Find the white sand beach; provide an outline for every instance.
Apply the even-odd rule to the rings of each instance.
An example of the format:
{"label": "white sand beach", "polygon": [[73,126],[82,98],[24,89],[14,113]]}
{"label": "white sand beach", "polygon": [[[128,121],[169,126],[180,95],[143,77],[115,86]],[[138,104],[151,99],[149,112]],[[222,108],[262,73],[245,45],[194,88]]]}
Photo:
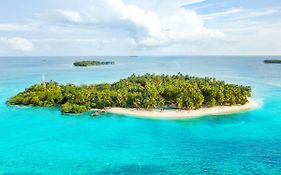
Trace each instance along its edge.
{"label": "white sand beach", "polygon": [[107,107],[106,112],[111,113],[125,115],[137,117],[141,118],[162,119],[180,119],[195,118],[204,116],[209,115],[220,115],[231,114],[250,110],[259,107],[259,104],[255,101],[250,99],[248,103],[244,105],[224,106],[215,107],[207,108],[202,108],[195,110],[150,110],[140,109],[118,108],[108,108]]}

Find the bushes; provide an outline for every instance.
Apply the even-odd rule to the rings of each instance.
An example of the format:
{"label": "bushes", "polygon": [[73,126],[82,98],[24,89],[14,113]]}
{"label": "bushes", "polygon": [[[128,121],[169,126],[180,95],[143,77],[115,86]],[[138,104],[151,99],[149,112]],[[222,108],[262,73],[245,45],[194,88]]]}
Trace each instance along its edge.
{"label": "bushes", "polygon": [[87,111],[88,109],[87,110],[86,106],[74,104],[68,102],[64,104],[61,106],[61,111],[64,113],[82,113]]}

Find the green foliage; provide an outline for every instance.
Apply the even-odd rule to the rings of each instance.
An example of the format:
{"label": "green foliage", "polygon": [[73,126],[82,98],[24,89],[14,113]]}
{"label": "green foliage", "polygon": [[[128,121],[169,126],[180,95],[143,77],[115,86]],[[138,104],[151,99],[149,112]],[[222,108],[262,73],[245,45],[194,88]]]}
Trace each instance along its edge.
{"label": "green foliage", "polygon": [[67,102],[61,106],[61,111],[64,113],[82,113],[87,111],[88,110],[86,106],[74,104]]}
{"label": "green foliage", "polygon": [[163,75],[145,74],[146,75],[139,76],[133,75],[127,78],[112,84],[83,85],[79,86],[73,85],[72,84],[62,85],[52,81],[45,84],[37,84],[32,86],[24,91],[9,99],[7,103],[11,105],[23,105],[46,106],[60,106],[63,113],[82,113],[94,108],[116,107],[131,108],[141,108],[152,109],[165,106],[172,106],[178,109],[197,109],[203,107],[222,106],[240,104],[245,104],[251,95],[251,88],[248,86],[244,86],[232,84],[228,84],[223,81],[220,81],[213,78],[201,78],[186,76],[180,74],[171,76],[167,75]]}
{"label": "green foliage", "polygon": [[91,61],[87,60],[89,61],[78,61],[73,63],[74,66],[80,67],[95,66],[100,65],[104,65],[115,64],[114,62],[108,61]]}
{"label": "green foliage", "polygon": [[264,63],[271,64],[281,64],[281,60],[274,59],[272,60],[264,60]]}

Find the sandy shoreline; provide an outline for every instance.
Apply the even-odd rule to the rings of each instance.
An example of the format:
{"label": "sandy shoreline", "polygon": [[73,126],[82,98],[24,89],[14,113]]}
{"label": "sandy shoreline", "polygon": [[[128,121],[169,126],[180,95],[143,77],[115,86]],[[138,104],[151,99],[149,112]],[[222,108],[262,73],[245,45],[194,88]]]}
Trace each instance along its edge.
{"label": "sandy shoreline", "polygon": [[227,106],[223,106],[208,108],[203,108],[196,110],[149,110],[139,109],[119,108],[107,108],[106,111],[108,113],[119,114],[124,115],[128,115],[141,118],[162,119],[178,119],[195,118],[204,116],[209,115],[220,115],[231,114],[245,111],[257,108],[260,105],[255,101],[250,99],[248,103],[244,105]]}

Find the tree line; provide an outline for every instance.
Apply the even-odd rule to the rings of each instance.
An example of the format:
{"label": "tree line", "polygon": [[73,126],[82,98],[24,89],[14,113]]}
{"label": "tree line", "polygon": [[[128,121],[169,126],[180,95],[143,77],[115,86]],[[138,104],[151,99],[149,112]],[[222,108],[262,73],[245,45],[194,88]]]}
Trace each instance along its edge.
{"label": "tree line", "polygon": [[56,82],[52,81],[45,83],[32,85],[24,91],[19,93],[15,96],[7,100],[7,103],[11,105],[30,105],[48,107],[55,106],[59,106],[63,113],[82,113],[94,108],[102,109],[108,107],[137,108],[153,109],[168,106],[178,109],[183,109],[187,110],[192,109],[197,109],[202,107],[225,106],[229,106],[239,104],[243,105],[248,102],[248,99],[251,95],[251,87],[233,84],[229,84],[214,78],[201,78],[184,75],[179,73],[176,75],[163,75],[147,74],[140,76],[134,75],[134,74],[127,78],[111,84],[106,83],[102,84],[80,85],[80,86],[72,84],[61,85]]}
{"label": "tree line", "polygon": [[72,64],[76,67],[84,67],[91,66],[106,65],[115,64],[115,62],[109,61],[93,61],[87,60],[89,61],[77,61]]}
{"label": "tree line", "polygon": [[271,64],[269,63],[274,64],[281,64],[281,60],[274,59],[272,60],[264,60],[264,63]]}

